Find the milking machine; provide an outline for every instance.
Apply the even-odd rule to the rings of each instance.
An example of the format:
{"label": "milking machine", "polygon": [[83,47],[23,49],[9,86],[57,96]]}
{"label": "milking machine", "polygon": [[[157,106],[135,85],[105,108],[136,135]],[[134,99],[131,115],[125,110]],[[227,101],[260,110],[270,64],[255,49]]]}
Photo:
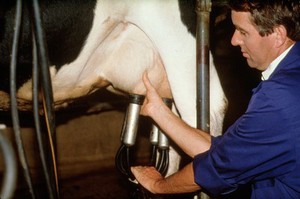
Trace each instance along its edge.
{"label": "milking machine", "polygon": [[129,103],[125,116],[122,129],[121,136],[121,143],[122,143],[116,155],[116,166],[119,171],[127,177],[133,180],[134,180],[134,178],[130,170],[131,164],[130,166],[131,147],[135,145],[138,128],[140,110],[144,100],[144,96],[140,95],[131,94],[130,96],[129,94]]}
{"label": "milking machine", "polygon": [[[53,141],[55,137],[54,105],[53,100],[52,88],[48,64],[47,50],[45,42],[40,13],[40,8],[37,0],[32,0],[30,1],[26,1],[30,15],[30,20],[32,28],[33,56],[33,107],[35,127],[36,127],[37,139],[40,152],[40,157],[42,162],[43,172],[46,182],[49,198],[59,198],[58,189],[58,182],[56,164],[55,149]],[[15,32],[14,32],[10,70],[10,92],[11,108],[13,128],[16,142],[19,159],[22,167],[25,180],[28,186],[31,198],[37,198],[34,192],[33,183],[30,174],[24,148],[21,133],[19,122],[18,107],[16,93],[16,76],[18,57],[18,48],[21,30],[23,5],[21,1],[16,1]],[[40,109],[40,96],[42,96],[44,110],[43,111],[48,135],[46,136],[42,133]],[[45,144],[45,140],[49,141]]]}
{"label": "milking machine", "polygon": [[[135,179],[130,169],[131,166],[133,166],[131,161],[132,147],[135,145],[137,136],[139,121],[140,114],[140,110],[144,100],[144,96],[135,94],[129,94],[129,104],[125,116],[122,129],[121,136],[121,145],[116,155],[115,162],[117,169],[126,177],[132,182],[135,187],[133,192],[131,196],[132,199],[151,199],[151,194],[144,189],[140,186],[134,181]],[[168,169],[169,163],[169,143],[168,139],[160,129],[153,123],[150,134],[150,142],[152,147],[152,151],[150,161],[148,166],[155,166],[162,175],[166,175]],[[171,108],[172,104],[172,100],[165,98],[163,100],[166,105]]]}

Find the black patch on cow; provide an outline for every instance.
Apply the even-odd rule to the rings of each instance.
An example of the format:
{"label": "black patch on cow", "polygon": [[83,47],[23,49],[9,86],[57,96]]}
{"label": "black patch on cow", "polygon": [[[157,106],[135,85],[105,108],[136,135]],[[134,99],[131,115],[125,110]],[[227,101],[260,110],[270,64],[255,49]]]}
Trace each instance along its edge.
{"label": "black patch on cow", "polygon": [[196,24],[197,16],[195,11],[196,1],[197,0],[180,0],[178,1],[181,15],[181,19],[182,21],[186,26],[188,31],[195,37],[196,33]]}
{"label": "black patch on cow", "polygon": [[[41,12],[46,40],[49,56],[49,64],[59,66],[73,61],[78,55],[84,44],[92,25],[94,14],[94,9],[96,4],[96,0],[45,0],[40,2]],[[15,7],[16,1],[8,0],[2,0],[0,3],[0,22],[1,26],[0,31],[0,65],[1,69],[0,78],[0,90],[8,91],[9,85],[9,68],[12,42],[14,29]],[[18,62],[17,85],[19,86],[25,82],[31,76],[32,60],[32,41],[30,32],[31,28],[28,9],[24,0],[22,31],[20,42]]]}

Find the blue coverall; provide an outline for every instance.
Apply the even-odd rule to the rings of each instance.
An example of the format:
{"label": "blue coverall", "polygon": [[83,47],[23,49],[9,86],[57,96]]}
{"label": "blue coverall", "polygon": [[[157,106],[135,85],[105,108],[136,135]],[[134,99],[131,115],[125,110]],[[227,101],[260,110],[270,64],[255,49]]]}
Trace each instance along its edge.
{"label": "blue coverall", "polygon": [[227,194],[236,190],[240,185],[251,184],[252,191],[251,196],[252,199],[279,199],[300,198],[300,41],[296,43],[277,67],[268,80],[262,81],[254,90],[246,112],[221,136],[212,138],[212,143],[211,147],[207,152],[197,155],[194,159],[193,163],[196,183],[211,193],[217,195]]}

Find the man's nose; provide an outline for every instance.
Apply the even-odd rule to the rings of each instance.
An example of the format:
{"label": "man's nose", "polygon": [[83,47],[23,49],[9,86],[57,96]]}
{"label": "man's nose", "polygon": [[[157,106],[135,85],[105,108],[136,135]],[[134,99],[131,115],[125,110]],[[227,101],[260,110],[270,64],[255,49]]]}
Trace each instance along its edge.
{"label": "man's nose", "polygon": [[234,46],[242,45],[241,44],[241,40],[239,36],[238,37],[238,32],[236,29],[232,36],[231,40],[231,44]]}

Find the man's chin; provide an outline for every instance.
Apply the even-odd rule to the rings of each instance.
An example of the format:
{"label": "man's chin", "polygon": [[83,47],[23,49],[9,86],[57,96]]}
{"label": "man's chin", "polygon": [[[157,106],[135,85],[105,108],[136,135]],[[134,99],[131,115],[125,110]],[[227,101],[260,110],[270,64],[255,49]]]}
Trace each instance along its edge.
{"label": "man's chin", "polygon": [[256,68],[256,64],[255,64],[250,60],[247,58],[246,59],[247,63],[249,67],[254,68]]}

